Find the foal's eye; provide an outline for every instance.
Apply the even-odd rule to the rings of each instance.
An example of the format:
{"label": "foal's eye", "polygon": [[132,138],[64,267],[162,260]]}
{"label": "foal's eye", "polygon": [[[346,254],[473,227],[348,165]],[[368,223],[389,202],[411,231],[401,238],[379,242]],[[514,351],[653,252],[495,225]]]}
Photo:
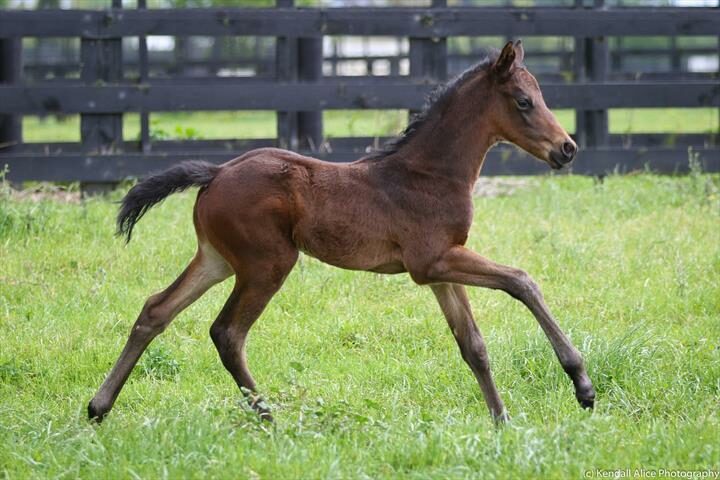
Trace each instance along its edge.
{"label": "foal's eye", "polygon": [[531,109],[532,105],[529,99],[525,98],[519,98],[515,100],[517,105],[518,109],[522,110],[526,110]]}

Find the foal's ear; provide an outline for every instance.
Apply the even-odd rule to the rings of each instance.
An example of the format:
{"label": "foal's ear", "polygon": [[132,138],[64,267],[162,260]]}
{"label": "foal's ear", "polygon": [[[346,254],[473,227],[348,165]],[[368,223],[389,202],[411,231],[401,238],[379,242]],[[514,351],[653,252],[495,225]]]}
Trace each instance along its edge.
{"label": "foal's ear", "polygon": [[514,45],[515,54],[516,54],[515,62],[519,65],[523,64],[524,58],[524,49],[521,40],[517,40]]}
{"label": "foal's ear", "polygon": [[514,43],[511,41],[504,46],[498,58],[495,62],[492,68],[494,74],[501,80],[506,80],[510,75],[516,59],[516,52]]}

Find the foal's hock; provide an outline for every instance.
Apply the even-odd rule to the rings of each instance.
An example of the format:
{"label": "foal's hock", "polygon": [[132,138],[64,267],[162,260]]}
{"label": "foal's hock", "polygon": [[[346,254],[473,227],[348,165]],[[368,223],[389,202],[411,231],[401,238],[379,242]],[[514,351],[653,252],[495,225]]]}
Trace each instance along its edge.
{"label": "foal's hock", "polygon": [[214,285],[234,275],[235,287],[209,332],[222,361],[254,409],[266,420],[272,417],[258,395],[246,361],[245,344],[248,332],[295,264],[300,251],[337,267],[391,274],[405,272],[419,285],[429,285],[440,305],[462,354],[478,381],[491,415],[499,422],[508,417],[492,378],[484,340],[474,320],[464,285],[501,289],[526,305],[545,332],[561,364],[574,384],[577,399],[583,407],[593,408],[595,393],[580,355],[554,320],[536,283],[524,271],[492,262],[464,247],[473,217],[472,190],[489,148],[501,141],[512,142],[558,170],[574,158],[577,148],[545,104],[537,82],[524,66],[521,42],[511,43],[432,94],[426,107],[397,138],[378,151],[349,164],[332,164],[279,149],[257,149],[219,166],[203,162],[183,162],[134,186],[124,198],[118,218],[118,232],[129,240],[135,223],[153,206],[172,193],[194,186],[200,186],[193,217],[199,250],[184,271],[167,289],[148,298],[112,371],[88,406],[89,417],[100,421],[112,407],[129,374],[148,345],[182,311]]}

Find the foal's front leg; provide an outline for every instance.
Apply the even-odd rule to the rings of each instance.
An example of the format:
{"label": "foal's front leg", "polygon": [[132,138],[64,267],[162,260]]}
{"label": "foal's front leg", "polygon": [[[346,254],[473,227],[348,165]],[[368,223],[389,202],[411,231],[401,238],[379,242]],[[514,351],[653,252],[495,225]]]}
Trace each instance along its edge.
{"label": "foal's front leg", "polygon": [[491,372],[487,351],[484,340],[475,323],[466,291],[462,285],[442,283],[430,286],[437,299],[460,349],[462,356],[473,372],[479,384],[492,417],[498,423],[506,421],[507,417],[504,406],[494,383]]}
{"label": "foal's front leg", "polygon": [[428,283],[449,282],[502,290],[524,303],[534,315],[548,338],[563,368],[573,382],[578,402],[585,408],[593,408],[595,392],[585,369],[581,355],[562,331],[551,314],[537,285],[527,273],[521,270],[495,263],[461,246],[455,246],[446,251],[429,269],[426,274]]}

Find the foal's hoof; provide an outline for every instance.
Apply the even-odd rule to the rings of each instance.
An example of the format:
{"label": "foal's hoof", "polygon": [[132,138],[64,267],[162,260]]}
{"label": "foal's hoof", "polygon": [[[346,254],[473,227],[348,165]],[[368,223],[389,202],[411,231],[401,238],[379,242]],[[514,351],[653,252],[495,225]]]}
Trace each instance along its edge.
{"label": "foal's hoof", "polygon": [[247,396],[247,400],[250,407],[257,413],[261,420],[269,423],[273,423],[274,421],[269,408],[263,398],[251,391]]}
{"label": "foal's hoof", "polygon": [[108,410],[99,407],[91,400],[88,405],[88,416],[89,420],[94,421],[99,424],[101,423],[107,413]]}
{"label": "foal's hoof", "polygon": [[595,394],[594,388],[590,387],[589,390],[582,392],[576,392],[576,398],[579,403],[583,409],[594,410]]}
{"label": "foal's hoof", "polygon": [[580,404],[582,408],[592,410],[594,409],[594,398],[591,398],[587,399],[577,399]]}
{"label": "foal's hoof", "polygon": [[505,425],[510,422],[510,417],[506,410],[503,410],[501,414],[497,415],[492,413],[492,417],[494,421],[496,427],[501,427]]}
{"label": "foal's hoof", "polygon": [[271,424],[274,423],[274,419],[270,412],[266,411],[262,412],[258,411],[258,414],[261,420],[267,422]]}

